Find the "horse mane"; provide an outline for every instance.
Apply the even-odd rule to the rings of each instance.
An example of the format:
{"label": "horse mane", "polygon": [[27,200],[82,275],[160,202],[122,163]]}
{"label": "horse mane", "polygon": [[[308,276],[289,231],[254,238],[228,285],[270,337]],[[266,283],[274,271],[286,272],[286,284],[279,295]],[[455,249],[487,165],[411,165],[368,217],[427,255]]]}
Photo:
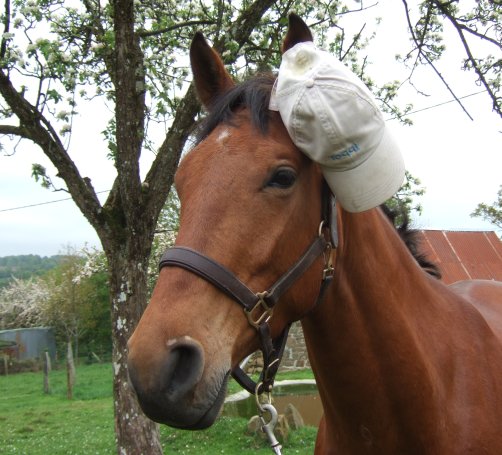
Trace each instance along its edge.
{"label": "horse mane", "polygon": [[392,208],[385,203],[379,206],[396,229],[401,239],[409,250],[419,265],[428,273],[438,279],[441,279],[441,273],[439,267],[428,259],[426,255],[419,250],[420,244],[419,231],[410,227],[410,222],[409,213],[403,205],[400,205],[396,208]]}
{"label": "horse mane", "polygon": [[[219,124],[223,123],[231,125],[236,111],[246,108],[250,111],[252,124],[263,134],[267,135],[271,112],[269,108],[270,96],[277,76],[271,73],[260,73],[238,84],[216,99],[210,107],[208,114],[197,127],[196,138],[196,145],[204,140]],[[395,227],[400,237],[417,262],[423,269],[436,278],[441,278],[441,274],[437,265],[427,259],[425,255],[419,249],[418,231],[410,228],[410,222],[408,214],[404,207],[393,209],[383,203],[380,207]],[[397,218],[401,220],[400,224],[396,225]]]}

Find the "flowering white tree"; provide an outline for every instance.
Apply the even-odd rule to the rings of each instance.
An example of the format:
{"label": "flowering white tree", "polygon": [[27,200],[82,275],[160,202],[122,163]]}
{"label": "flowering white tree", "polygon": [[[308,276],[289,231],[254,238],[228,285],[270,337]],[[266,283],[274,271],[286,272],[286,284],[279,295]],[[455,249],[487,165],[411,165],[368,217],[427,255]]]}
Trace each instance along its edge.
{"label": "flowering white tree", "polygon": [[82,279],[83,259],[75,254],[67,255],[63,257],[61,264],[55,269],[48,272],[45,279],[50,289],[49,295],[45,302],[43,310],[45,317],[58,332],[64,335],[69,344],[73,339],[78,347],[78,338],[86,331],[85,323],[86,313],[92,310],[92,306],[87,297],[87,291],[86,287],[87,281]]}
{"label": "flowering white tree", "polygon": [[10,329],[24,327],[37,327],[48,323],[45,312],[45,307],[50,295],[49,287],[45,281],[39,278],[32,278],[28,280],[22,280],[14,278],[11,283],[0,291],[0,328],[5,329]]}
{"label": "flowering white tree", "polygon": [[76,272],[73,280],[76,284],[80,283],[83,279],[88,278],[97,273],[107,272],[108,268],[107,260],[104,252],[94,247],[88,247],[86,246],[76,253],[82,258],[83,262]]}
{"label": "flowering white tree", "polygon": [[70,250],[62,257],[60,265],[47,273],[42,277],[35,277],[25,280],[14,278],[8,286],[0,290],[0,328],[26,328],[47,325],[53,326],[60,334],[64,334],[65,338],[78,340],[78,335],[86,330],[85,320],[89,318],[94,308],[93,293],[89,279],[96,273],[106,272],[106,259],[103,252],[94,248],[90,249],[86,247],[78,251]]}

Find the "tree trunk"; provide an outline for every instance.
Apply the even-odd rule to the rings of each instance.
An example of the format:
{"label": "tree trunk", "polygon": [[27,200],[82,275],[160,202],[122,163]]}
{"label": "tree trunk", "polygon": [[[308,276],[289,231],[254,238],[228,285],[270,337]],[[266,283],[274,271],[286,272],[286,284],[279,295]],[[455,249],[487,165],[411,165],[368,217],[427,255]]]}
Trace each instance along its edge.
{"label": "tree trunk", "polygon": [[67,369],[67,398],[72,400],[73,396],[73,389],[75,381],[75,369],[73,353],[71,339],[67,340],[67,363],[66,361]]}
{"label": "tree trunk", "polygon": [[127,367],[127,342],[138,322],[147,302],[147,265],[153,239],[155,224],[160,209],[155,213],[145,205],[146,197],[141,183],[139,163],[145,131],[145,78],[144,57],[135,28],[134,2],[130,0],[112,0],[112,5],[115,40],[112,66],[114,77],[116,112],[116,147],[115,164],[119,176],[106,204],[115,214],[109,213],[113,225],[111,237],[107,231],[101,239],[109,262],[110,279],[113,350],[115,422],[118,455],[162,455],[157,425],[143,414],[129,383]]}
{"label": "tree trunk", "polygon": [[[115,429],[117,441],[117,451],[119,455],[159,455],[163,454],[159,439],[158,425],[144,415],[137,401],[136,396],[129,383],[127,365],[127,342],[139,320],[147,301],[147,275],[148,255],[143,252],[134,254],[137,259],[126,258],[124,248],[119,251],[115,251],[113,255],[108,257],[110,274],[110,287],[112,303],[113,365],[114,378],[113,383],[114,395]],[[143,250],[145,246],[137,246]]]}

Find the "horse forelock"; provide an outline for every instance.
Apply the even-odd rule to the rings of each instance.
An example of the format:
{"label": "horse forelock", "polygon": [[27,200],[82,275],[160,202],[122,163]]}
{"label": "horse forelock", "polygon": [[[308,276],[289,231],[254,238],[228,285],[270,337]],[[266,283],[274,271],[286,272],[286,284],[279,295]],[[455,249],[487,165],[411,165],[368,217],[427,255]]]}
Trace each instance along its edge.
{"label": "horse forelock", "polygon": [[276,77],[273,73],[265,73],[259,74],[235,86],[216,99],[211,106],[208,114],[199,125],[196,137],[196,145],[203,141],[219,125],[223,123],[231,124],[236,112],[243,109],[249,110],[253,126],[264,135],[268,132],[271,111],[269,109],[269,105],[271,93]]}

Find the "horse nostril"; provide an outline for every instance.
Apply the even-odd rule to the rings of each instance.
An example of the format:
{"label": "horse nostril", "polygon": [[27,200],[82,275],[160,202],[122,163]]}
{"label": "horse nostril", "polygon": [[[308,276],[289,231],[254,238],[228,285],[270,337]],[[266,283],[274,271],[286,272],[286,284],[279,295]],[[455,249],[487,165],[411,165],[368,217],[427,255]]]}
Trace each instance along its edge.
{"label": "horse nostril", "polygon": [[128,365],[130,381],[136,393],[142,409],[149,418],[160,423],[167,423],[184,422],[188,425],[193,425],[200,416],[190,407],[197,385],[201,380],[204,369],[204,352],[201,344],[188,336],[176,339],[171,339],[161,349],[157,349],[155,357],[142,357],[136,345],[130,348]]}
{"label": "horse nostril", "polygon": [[182,339],[176,340],[170,340],[167,344],[169,350],[166,362],[164,366],[163,383],[164,381],[164,390],[170,400],[175,401],[190,392],[199,381],[202,375],[204,363],[203,349],[199,343],[187,336]]}

